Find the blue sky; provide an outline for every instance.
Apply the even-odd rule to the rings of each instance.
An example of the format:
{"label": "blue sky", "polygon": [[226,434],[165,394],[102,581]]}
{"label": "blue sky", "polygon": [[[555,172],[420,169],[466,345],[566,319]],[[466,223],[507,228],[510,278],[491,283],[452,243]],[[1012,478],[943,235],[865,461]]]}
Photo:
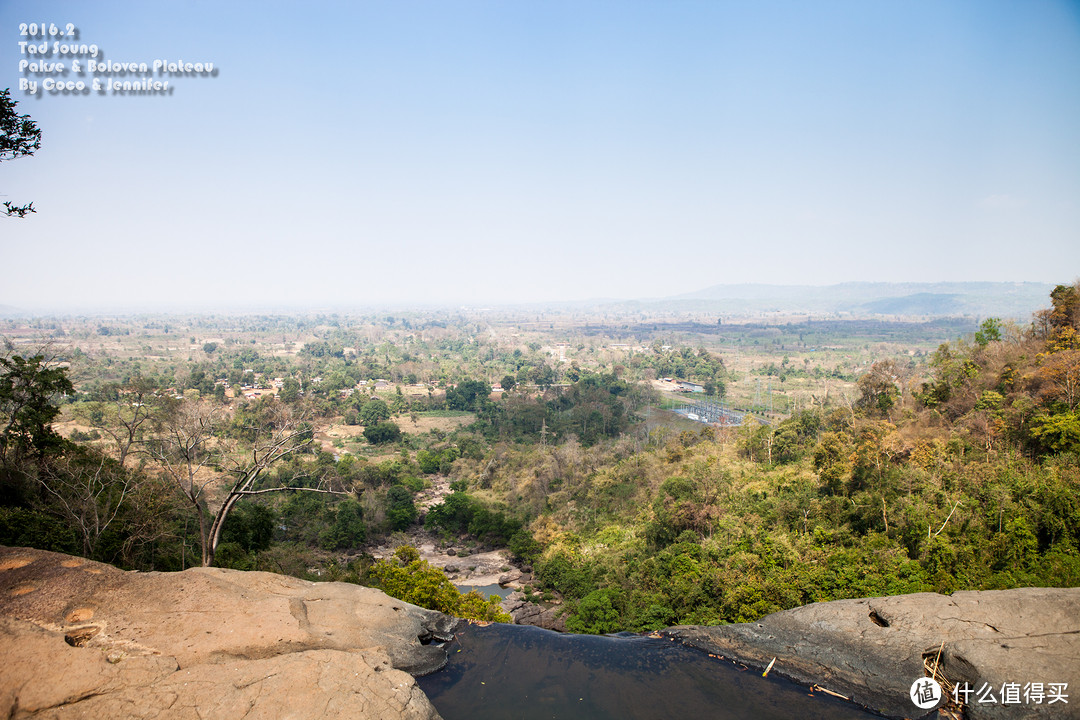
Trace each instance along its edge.
{"label": "blue sky", "polygon": [[[0,80],[44,131],[37,155],[0,164],[1,199],[34,203],[39,213],[22,221],[0,218],[0,304],[34,309],[280,306],[511,302],[665,296],[722,283],[828,284],[846,281],[1028,280],[1065,283],[1080,273],[1080,3],[1056,1],[662,2],[62,2],[58,0],[4,0],[0,7]],[[97,43],[109,61],[213,61],[218,76],[170,78],[170,96],[28,95],[18,88],[20,74],[19,23],[75,23],[82,43]]]}

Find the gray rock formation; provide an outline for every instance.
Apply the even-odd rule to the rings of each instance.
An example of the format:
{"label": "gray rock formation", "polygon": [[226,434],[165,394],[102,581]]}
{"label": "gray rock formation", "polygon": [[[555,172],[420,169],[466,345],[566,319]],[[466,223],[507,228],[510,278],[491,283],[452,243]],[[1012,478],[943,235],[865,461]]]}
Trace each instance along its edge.
{"label": "gray rock formation", "polygon": [[[979,703],[973,692],[966,707],[970,720],[1005,718],[1080,718],[1080,589],[1026,588],[1002,591],[958,592],[948,597],[932,593],[819,603],[769,615],[758,622],[714,627],[684,626],[661,631],[666,635],[712,653],[764,668],[775,656],[774,672],[808,685],[819,685],[891,717],[917,717],[922,713],[908,697],[912,681],[925,675],[924,656],[936,660],[940,650],[939,670],[951,683],[968,683],[976,691],[989,683],[995,702]],[[1068,704],[1030,701],[1003,705],[1001,691],[1004,683],[1059,683],[1068,683]]]}
{"label": "gray rock formation", "polygon": [[376,590],[342,583],[313,583],[266,573],[199,568],[177,573],[135,573],[74,557],[21,548],[0,548],[0,697],[0,716],[14,718],[242,717],[255,718],[435,718],[439,717],[411,676],[439,669],[447,660],[443,649],[423,642],[451,636],[455,620],[391,598]]}
{"label": "gray rock formation", "polygon": [[565,616],[560,612],[561,607],[545,607],[541,605],[525,601],[523,593],[515,591],[502,601],[501,606],[503,610],[511,615],[515,624],[522,625],[528,625],[561,632],[567,632]]}

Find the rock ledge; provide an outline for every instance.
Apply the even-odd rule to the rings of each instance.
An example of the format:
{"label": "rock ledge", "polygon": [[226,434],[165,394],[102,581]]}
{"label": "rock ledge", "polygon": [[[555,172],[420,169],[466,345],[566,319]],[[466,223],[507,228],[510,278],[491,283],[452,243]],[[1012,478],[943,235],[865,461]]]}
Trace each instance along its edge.
{"label": "rock ledge", "polygon": [[456,620],[389,597],[377,590],[341,583],[314,583],[268,573],[199,568],[176,573],[135,573],[79,558],[25,548],[0,548],[0,701],[0,717],[19,718],[192,718],[219,717],[272,718],[405,718],[419,720],[439,717],[412,677],[439,669],[446,661],[445,651],[428,642],[451,636]]}
{"label": "rock ledge", "polygon": [[913,705],[908,695],[912,681],[924,675],[923,657],[940,655],[940,670],[951,682],[967,682],[975,689],[989,682],[996,698],[1003,683],[1068,683],[1069,703],[1007,705],[969,702],[969,719],[1031,717],[1080,718],[1080,588],[1024,588],[1000,591],[958,592],[950,596],[931,593],[818,603],[770,615],[757,622],[713,627],[689,626],[671,628],[661,633],[709,652],[763,668],[776,656],[773,671],[805,684],[817,684],[890,717],[917,717],[922,712]]}

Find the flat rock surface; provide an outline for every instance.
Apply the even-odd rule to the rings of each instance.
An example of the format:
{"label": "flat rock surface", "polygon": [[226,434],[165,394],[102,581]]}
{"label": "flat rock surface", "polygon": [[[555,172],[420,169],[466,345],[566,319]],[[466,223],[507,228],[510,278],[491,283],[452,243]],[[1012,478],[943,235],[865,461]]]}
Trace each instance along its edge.
{"label": "flat rock surface", "polygon": [[[968,718],[1080,718],[1080,588],[1026,588],[1010,590],[958,592],[950,596],[931,593],[818,603],[770,615],[757,622],[713,627],[689,626],[670,628],[662,633],[709,652],[763,668],[775,657],[773,671],[805,684],[816,684],[890,717],[918,717],[923,714],[909,699],[912,682],[925,675],[924,658],[939,659],[939,671],[952,683],[968,682],[975,691],[989,684],[995,702],[978,702],[974,692],[967,703]],[[1040,705],[1023,697],[1023,687],[1029,683],[1067,683],[1068,705],[1046,695]],[[1020,685],[1020,696],[1017,704],[1003,704],[1002,687],[1010,682]]]}
{"label": "flat rock surface", "polygon": [[434,718],[439,717],[411,676],[433,671],[445,664],[445,651],[420,640],[450,636],[453,619],[394,599],[376,590],[342,583],[314,583],[267,573],[198,568],[176,573],[136,573],[70,556],[23,548],[0,549],[0,717],[321,718]]}

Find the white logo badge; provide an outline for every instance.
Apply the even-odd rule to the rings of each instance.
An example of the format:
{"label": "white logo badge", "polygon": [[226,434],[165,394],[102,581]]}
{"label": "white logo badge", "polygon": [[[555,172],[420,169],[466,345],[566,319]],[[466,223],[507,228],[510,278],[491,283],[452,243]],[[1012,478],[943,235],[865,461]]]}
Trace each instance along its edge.
{"label": "white logo badge", "polygon": [[910,697],[913,703],[920,709],[931,709],[936,707],[942,699],[942,690],[936,679],[923,677],[918,679],[912,683],[910,690]]}

